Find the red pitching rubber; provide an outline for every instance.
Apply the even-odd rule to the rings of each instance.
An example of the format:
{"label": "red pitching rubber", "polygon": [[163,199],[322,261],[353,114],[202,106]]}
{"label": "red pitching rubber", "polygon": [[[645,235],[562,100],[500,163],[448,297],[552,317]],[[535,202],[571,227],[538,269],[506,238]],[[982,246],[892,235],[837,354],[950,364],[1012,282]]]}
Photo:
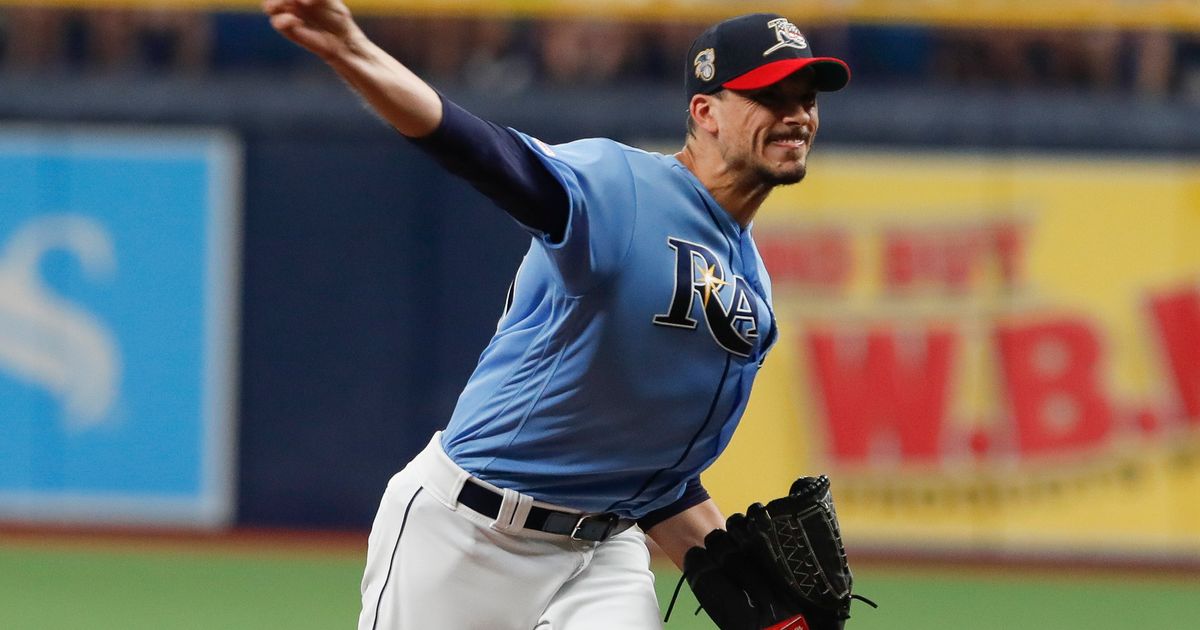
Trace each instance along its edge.
{"label": "red pitching rubber", "polygon": [[796,615],[796,616],[780,622],[763,630],[809,630],[809,627],[803,615]]}

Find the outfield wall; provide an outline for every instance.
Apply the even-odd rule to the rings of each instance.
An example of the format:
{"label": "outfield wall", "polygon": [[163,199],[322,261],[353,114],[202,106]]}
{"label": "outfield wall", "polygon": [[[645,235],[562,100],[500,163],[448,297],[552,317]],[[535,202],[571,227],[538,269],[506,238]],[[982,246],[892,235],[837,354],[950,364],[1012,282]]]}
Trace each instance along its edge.
{"label": "outfield wall", "polygon": [[[782,335],[730,453],[705,480],[726,507],[774,495],[802,470],[834,474],[848,535],[858,544],[890,549],[1198,555],[1197,427],[1200,374],[1200,181],[1194,112],[1153,103],[1085,102],[1007,94],[1004,108],[985,108],[993,96],[864,92],[823,100],[823,132],[807,183],[774,196],[755,229],[775,280]],[[70,212],[152,244],[183,225],[154,223],[206,198],[198,187],[176,188],[184,197],[107,205],[131,213],[125,229],[93,202],[61,154],[71,133],[113,132],[142,139],[141,154],[162,148],[163,132],[220,128],[242,177],[221,179],[235,189],[238,278],[208,286],[237,285],[233,382],[235,434],[226,516],[192,523],[366,528],[387,478],[441,426],[500,312],[503,296],[527,243],[501,214],[370,117],[337,84],[207,85],[199,91],[153,84],[130,88],[58,82],[0,85],[0,116],[40,135],[43,152],[24,177],[0,190],[0,246],[10,246],[29,218]],[[83,255],[58,247],[36,267],[55,297],[112,329],[127,377],[107,390],[113,403],[89,423],[73,423],[62,392],[0,361],[4,438],[0,486],[11,495],[37,471],[37,488],[72,498],[69,472],[90,480],[76,458],[137,425],[138,401],[177,400],[185,391],[169,383],[147,388],[136,360],[177,368],[185,356],[138,344],[135,295],[150,296],[176,275],[119,293],[130,269],[146,271],[147,244],[113,237],[111,276],[89,276]],[[612,135],[632,142],[679,135],[673,91],[546,93],[507,104],[464,92],[459,99],[486,115],[556,141],[575,133]],[[127,455],[151,458],[177,453],[148,433],[107,454],[115,470],[130,473]],[[7,518],[71,519],[29,510],[29,502],[7,500]],[[153,171],[123,173],[149,192],[166,189]],[[108,515],[140,520],[121,503],[111,503]],[[631,118],[615,103],[638,103],[647,115]],[[159,254],[176,263],[192,249],[177,247]]]}

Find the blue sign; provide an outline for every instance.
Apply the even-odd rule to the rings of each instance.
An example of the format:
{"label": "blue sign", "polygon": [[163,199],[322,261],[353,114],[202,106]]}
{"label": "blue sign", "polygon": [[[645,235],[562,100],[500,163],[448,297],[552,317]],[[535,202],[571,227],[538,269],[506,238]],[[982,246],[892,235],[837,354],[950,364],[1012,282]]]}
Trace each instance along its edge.
{"label": "blue sign", "polygon": [[175,132],[28,127],[0,128],[0,518],[28,521],[219,526],[231,521],[233,494],[240,171],[240,145],[223,132]]}

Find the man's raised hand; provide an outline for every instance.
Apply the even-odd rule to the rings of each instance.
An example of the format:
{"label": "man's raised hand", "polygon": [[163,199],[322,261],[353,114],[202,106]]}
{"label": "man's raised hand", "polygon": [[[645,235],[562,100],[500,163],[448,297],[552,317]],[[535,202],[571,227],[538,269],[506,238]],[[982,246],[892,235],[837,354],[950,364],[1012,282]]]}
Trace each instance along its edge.
{"label": "man's raised hand", "polygon": [[349,10],[342,0],[263,0],[263,10],[269,16],[272,27],[288,39],[327,61],[348,50],[362,34],[352,17]]}

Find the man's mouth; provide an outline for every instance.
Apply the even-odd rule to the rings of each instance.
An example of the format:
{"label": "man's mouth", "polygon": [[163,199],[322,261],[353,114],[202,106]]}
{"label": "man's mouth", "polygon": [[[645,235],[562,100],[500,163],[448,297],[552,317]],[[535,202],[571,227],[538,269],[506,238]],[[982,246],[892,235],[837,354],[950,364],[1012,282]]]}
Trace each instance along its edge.
{"label": "man's mouth", "polygon": [[801,138],[791,138],[789,139],[778,139],[771,142],[773,145],[791,149],[798,149],[806,144],[806,140]]}
{"label": "man's mouth", "polygon": [[808,141],[808,134],[790,134],[785,136],[777,136],[769,139],[769,144],[793,150],[798,150],[806,145]]}

